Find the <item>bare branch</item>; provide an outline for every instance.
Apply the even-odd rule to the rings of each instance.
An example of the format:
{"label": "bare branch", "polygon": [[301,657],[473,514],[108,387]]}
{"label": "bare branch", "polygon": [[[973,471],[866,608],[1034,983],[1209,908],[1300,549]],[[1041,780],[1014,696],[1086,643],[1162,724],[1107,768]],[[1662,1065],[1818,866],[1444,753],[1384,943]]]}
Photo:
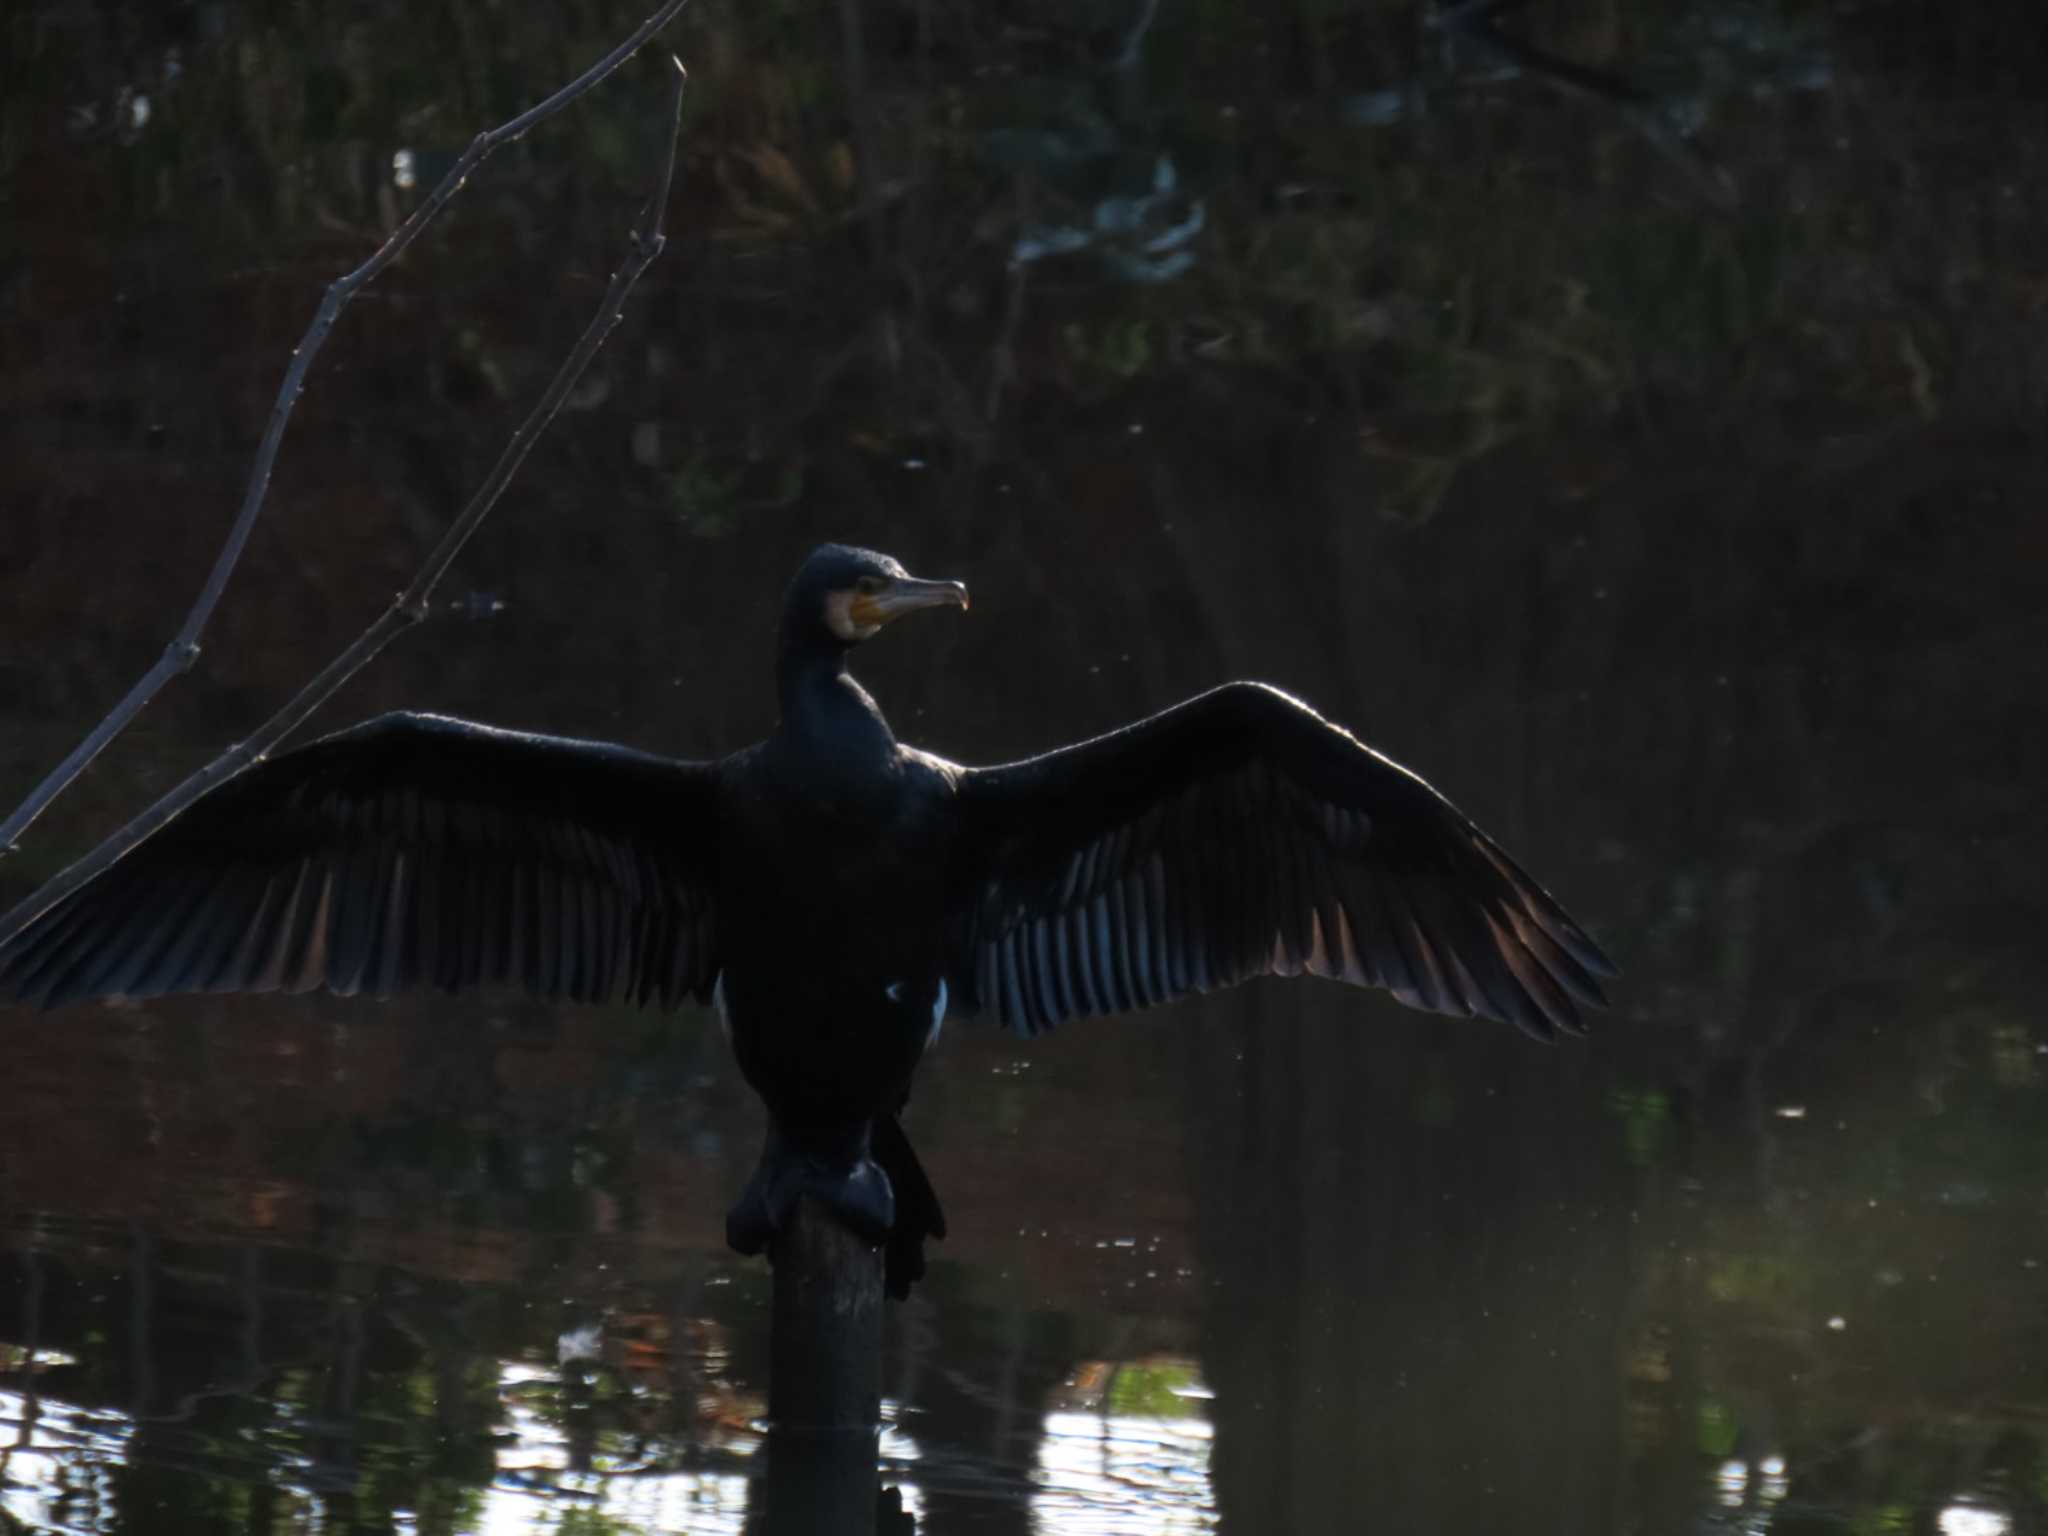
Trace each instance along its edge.
{"label": "bare branch", "polygon": [[[686,74],[677,63],[669,101],[666,138],[657,185],[597,310],[531,412],[514,431],[495,465],[410,583],[385,612],[255,732],[204,766],[0,919],[2,943],[170,821],[208,791],[263,758],[398,634],[426,617],[434,587],[499,498],[542,431],[550,423],[621,316],[621,306],[635,283],[664,247],[663,206],[672,176]],[[517,122],[533,120],[538,107]]]}
{"label": "bare branch", "polygon": [[[401,255],[495,149],[518,138],[604,81],[679,13],[688,0],[667,0],[634,32],[581,75],[517,117],[478,135],[436,186],[363,265],[330,284],[284,375],[247,481],[240,510],[197,601],[161,657],[130,689],[98,727],[47,776],[0,826],[0,856],[15,852],[20,835],[176,674],[189,670],[200,654],[200,638],[240,558],[263,506],[282,439],[311,365],[340,314],[355,294]],[[660,193],[665,200],[672,159],[664,167]]]}

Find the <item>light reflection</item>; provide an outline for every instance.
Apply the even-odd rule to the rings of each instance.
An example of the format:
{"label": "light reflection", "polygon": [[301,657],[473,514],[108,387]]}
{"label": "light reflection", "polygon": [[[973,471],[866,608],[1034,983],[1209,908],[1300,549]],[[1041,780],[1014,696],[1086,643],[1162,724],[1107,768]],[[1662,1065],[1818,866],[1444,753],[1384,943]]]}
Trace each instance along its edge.
{"label": "light reflection", "polygon": [[1716,1483],[1720,1502],[1726,1507],[1735,1508],[1740,1507],[1747,1489],[1749,1470],[1747,1463],[1741,1460],[1731,1458],[1722,1462],[1717,1470]]}
{"label": "light reflection", "polygon": [[[576,1503],[604,1522],[592,1521],[593,1528],[621,1526],[628,1530],[685,1531],[711,1536],[741,1536],[747,1503],[748,1480],[740,1474],[677,1473],[640,1478],[591,1480],[598,1485],[597,1497]],[[482,1536],[540,1536],[563,1528],[564,1501],[557,1493],[509,1486],[495,1482],[484,1491],[473,1530]]]}
{"label": "light reflection", "polygon": [[109,1478],[112,1468],[123,1461],[134,1426],[126,1416],[104,1411],[88,1411],[50,1400],[31,1404],[24,1394],[0,1390],[0,1431],[7,1443],[0,1451],[0,1513],[33,1529],[85,1531],[103,1529],[110,1504]]}
{"label": "light reflection", "polygon": [[1079,1367],[1044,1418],[1033,1481],[1039,1486],[1031,1499],[1034,1529],[1041,1536],[1105,1536],[1116,1533],[1209,1531],[1219,1523],[1209,1469],[1213,1431],[1204,1406],[1214,1393],[1198,1379],[1195,1362],[1174,1357],[1122,1362],[1091,1361]]}
{"label": "light reflection", "polygon": [[395,185],[402,190],[412,189],[416,184],[416,166],[414,152],[408,148],[401,148],[395,152],[392,159],[393,179]]}
{"label": "light reflection", "polygon": [[1210,1479],[1211,1426],[1205,1421],[1059,1412],[1046,1415],[1034,1479],[1040,1485],[1031,1502],[1035,1530],[1042,1536],[1097,1536],[1124,1531],[1154,1533],[1214,1530],[1218,1521]]}
{"label": "light reflection", "polygon": [[558,1531],[568,1504],[627,1530],[687,1530],[711,1536],[738,1536],[745,1523],[749,1486],[742,1459],[758,1449],[758,1436],[737,1429],[720,1436],[713,1453],[742,1463],[732,1467],[664,1470],[618,1455],[602,1444],[589,1454],[590,1470],[578,1472],[565,1431],[548,1414],[562,1381],[558,1369],[517,1360],[499,1362],[498,1378],[505,1419],[495,1475],[483,1494],[474,1530],[486,1536],[509,1536]]}
{"label": "light reflection", "polygon": [[1762,1474],[1760,1493],[1762,1500],[1767,1503],[1775,1503],[1785,1498],[1789,1485],[1784,1457],[1775,1455],[1763,1459],[1759,1469]]}
{"label": "light reflection", "polygon": [[1725,1523],[1718,1519],[1705,1522],[1702,1529],[1739,1533],[1743,1536],[1764,1536],[1771,1528],[1773,1510],[1785,1499],[1789,1485],[1787,1465],[1783,1455],[1774,1454],[1753,1462],[1735,1456],[1722,1460],[1714,1470],[1715,1501],[1724,1509],[1739,1512]]}
{"label": "light reflection", "polygon": [[562,1332],[557,1341],[558,1362],[565,1364],[573,1361],[594,1360],[601,1358],[605,1326],[600,1322],[592,1322],[582,1327]]}
{"label": "light reflection", "polygon": [[880,1406],[882,1422],[878,1451],[882,1484],[899,1489],[903,1510],[922,1526],[924,1513],[922,1488],[912,1475],[923,1456],[922,1448],[903,1423],[903,1406],[894,1399],[884,1398]]}
{"label": "light reflection", "polygon": [[76,1356],[57,1349],[42,1349],[30,1350],[23,1346],[0,1343],[0,1372],[9,1373],[24,1372],[38,1372],[55,1367],[75,1365],[79,1363]]}
{"label": "light reflection", "polygon": [[2007,1536],[2012,1527],[2010,1517],[2003,1512],[1977,1505],[1957,1503],[1945,1507],[1938,1516],[1937,1525],[1943,1536]]}
{"label": "light reflection", "polygon": [[[496,1474],[485,1492],[474,1530],[487,1536],[522,1536],[560,1530],[565,1507],[573,1507],[612,1527],[633,1531],[684,1530],[709,1536],[738,1535],[745,1523],[751,1486],[744,1462],[759,1452],[766,1438],[757,1430],[721,1422],[707,1449],[734,1464],[722,1469],[660,1471],[597,1448],[588,1470],[577,1471],[569,1442],[549,1411],[562,1382],[558,1370],[524,1361],[501,1361],[498,1381],[505,1407]],[[884,1482],[900,1491],[904,1509],[915,1518],[923,1513],[922,1490],[910,1476],[924,1455],[916,1438],[904,1425],[902,1404],[884,1398],[879,1446]]]}

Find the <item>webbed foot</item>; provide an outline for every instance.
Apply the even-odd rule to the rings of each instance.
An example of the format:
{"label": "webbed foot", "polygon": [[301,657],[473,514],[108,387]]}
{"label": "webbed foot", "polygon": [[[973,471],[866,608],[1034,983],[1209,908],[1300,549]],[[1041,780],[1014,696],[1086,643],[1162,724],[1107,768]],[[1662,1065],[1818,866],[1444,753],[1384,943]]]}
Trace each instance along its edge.
{"label": "webbed foot", "polygon": [[890,1180],[864,1148],[851,1162],[794,1150],[772,1128],[759,1166],[726,1218],[728,1246],[744,1255],[761,1254],[791,1217],[798,1199],[807,1193],[819,1201],[852,1231],[871,1242],[881,1244],[895,1224],[896,1202]]}

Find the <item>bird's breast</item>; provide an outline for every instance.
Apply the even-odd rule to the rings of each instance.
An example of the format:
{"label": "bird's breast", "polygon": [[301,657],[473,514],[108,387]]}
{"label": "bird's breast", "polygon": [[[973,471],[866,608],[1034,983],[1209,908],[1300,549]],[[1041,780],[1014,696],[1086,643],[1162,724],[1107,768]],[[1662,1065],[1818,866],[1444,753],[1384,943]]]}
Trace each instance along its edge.
{"label": "bird's breast", "polygon": [[827,977],[786,966],[778,969],[727,966],[715,989],[720,1015],[742,1074],[782,1118],[868,1117],[891,1112],[901,1103],[924,1052],[937,1037],[948,1000],[946,983],[936,972],[887,976],[871,969]]}
{"label": "bird's breast", "polygon": [[944,802],[914,763],[877,777],[859,795],[842,795],[834,776],[808,777],[787,765],[756,776],[732,808],[721,838],[720,996],[741,1068],[765,1097],[817,1101],[846,1099],[893,1108],[944,1013],[946,940]]}

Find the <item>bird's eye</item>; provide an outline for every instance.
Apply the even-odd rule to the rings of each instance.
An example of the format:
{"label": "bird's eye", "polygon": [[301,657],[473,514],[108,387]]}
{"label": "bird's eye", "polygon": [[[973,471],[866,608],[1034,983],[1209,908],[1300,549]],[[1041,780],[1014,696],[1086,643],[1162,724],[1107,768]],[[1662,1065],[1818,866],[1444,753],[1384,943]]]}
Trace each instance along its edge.
{"label": "bird's eye", "polygon": [[858,591],[865,595],[873,595],[882,591],[885,584],[883,578],[873,575],[860,577],[856,584]]}

